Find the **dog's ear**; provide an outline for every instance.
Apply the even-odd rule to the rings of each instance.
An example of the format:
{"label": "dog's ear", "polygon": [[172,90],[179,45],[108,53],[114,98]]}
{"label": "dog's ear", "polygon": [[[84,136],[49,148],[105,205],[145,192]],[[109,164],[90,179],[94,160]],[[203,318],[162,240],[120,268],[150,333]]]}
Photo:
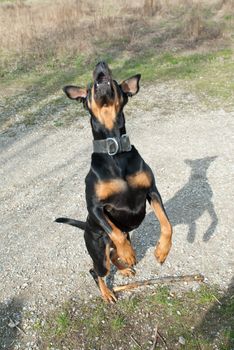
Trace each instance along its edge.
{"label": "dog's ear", "polygon": [[131,77],[125,80],[120,84],[122,91],[128,95],[129,97],[133,96],[138,93],[139,89],[139,83],[141,76],[142,75],[138,74],[136,75]]}
{"label": "dog's ear", "polygon": [[63,90],[67,96],[71,99],[81,101],[79,102],[84,101],[84,100],[87,96],[87,89],[85,88],[81,88],[76,86],[70,85],[63,87]]}

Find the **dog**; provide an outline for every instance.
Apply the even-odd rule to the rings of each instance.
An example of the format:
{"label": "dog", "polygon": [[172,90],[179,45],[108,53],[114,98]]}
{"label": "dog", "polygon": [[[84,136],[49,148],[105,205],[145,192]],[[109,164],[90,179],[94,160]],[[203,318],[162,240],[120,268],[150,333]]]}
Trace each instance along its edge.
{"label": "dog", "polygon": [[157,189],[152,171],[142,158],[136,149],[130,142],[125,126],[125,118],[123,110],[129,98],[137,94],[139,90],[140,73],[123,81],[119,84],[113,79],[111,71],[106,62],[99,62],[93,72],[93,83],[86,88],[70,85],[63,87],[64,92],[70,99],[82,102],[85,109],[89,112],[93,138],[93,150],[90,170],[85,180],[86,186],[86,199],[88,214],[86,222],[65,218],[56,218],[56,222],[69,224],[84,230],[84,236],[87,249],[93,261],[93,267],[90,272],[100,290],[103,299],[108,302],[116,302],[116,295],[107,286],[104,281],[110,270],[111,263],[115,265],[122,275],[130,276],[135,274],[134,266],[136,262],[136,256],[130,240],[129,232],[137,228],[144,219],[146,211],[146,201],[150,203],[160,224],[161,232],[159,240],[155,248],[155,256],[159,263],[164,263],[172,244],[172,228],[164,208],[161,197]]}

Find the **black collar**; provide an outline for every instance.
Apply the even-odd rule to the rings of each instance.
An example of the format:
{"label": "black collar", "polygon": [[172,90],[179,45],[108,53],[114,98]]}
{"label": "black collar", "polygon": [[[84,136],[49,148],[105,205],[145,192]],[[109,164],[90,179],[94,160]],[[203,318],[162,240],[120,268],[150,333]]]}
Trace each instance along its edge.
{"label": "black collar", "polygon": [[129,137],[127,134],[124,134],[119,137],[110,137],[106,139],[100,140],[93,140],[93,152],[96,153],[104,153],[108,154],[112,156],[118,153],[126,152],[131,151],[131,145]]}

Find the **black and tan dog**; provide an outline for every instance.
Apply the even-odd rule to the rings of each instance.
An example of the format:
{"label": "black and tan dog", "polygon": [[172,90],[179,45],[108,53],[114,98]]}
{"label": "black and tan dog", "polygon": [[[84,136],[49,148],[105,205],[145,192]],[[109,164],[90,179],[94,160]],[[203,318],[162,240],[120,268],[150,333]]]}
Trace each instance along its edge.
{"label": "black and tan dog", "polygon": [[133,267],[136,263],[136,256],[130,241],[129,232],[137,228],[145,217],[146,199],[150,203],[160,223],[161,229],[161,234],[155,250],[155,256],[160,263],[164,262],[171,248],[172,228],[164,209],[160,195],[156,187],[154,177],[150,168],[143,160],[134,146],[130,144],[129,138],[126,133],[123,109],[130,97],[136,94],[139,90],[140,74],[136,75],[118,84],[112,77],[111,71],[105,62],[99,62],[95,68],[93,74],[93,84],[88,88],[82,88],[74,86],[65,86],[64,91],[69,98],[83,102],[84,107],[88,110],[91,116],[91,124],[93,136],[93,148],[91,168],[86,178],[86,197],[88,213],[86,222],[63,218],[57,218],[56,222],[67,223],[85,230],[84,236],[88,251],[93,261],[93,268],[90,272],[100,289],[103,299],[110,302],[116,301],[116,296],[106,285],[103,279],[109,272],[111,261],[123,275],[128,276],[135,273]]}

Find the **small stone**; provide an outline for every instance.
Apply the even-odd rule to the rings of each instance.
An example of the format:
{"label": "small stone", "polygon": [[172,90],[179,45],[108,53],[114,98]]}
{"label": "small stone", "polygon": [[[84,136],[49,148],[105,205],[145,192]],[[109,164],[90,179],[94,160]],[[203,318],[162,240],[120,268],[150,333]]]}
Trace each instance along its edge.
{"label": "small stone", "polygon": [[24,288],[28,287],[28,282],[27,284],[26,282],[22,284],[21,289],[26,289]]}
{"label": "small stone", "polygon": [[185,345],[186,342],[183,336],[180,336],[179,339],[179,343],[183,345]]}
{"label": "small stone", "polygon": [[16,321],[10,320],[10,323],[9,321],[8,325],[10,328],[14,328],[18,326],[19,322],[20,321]]}

